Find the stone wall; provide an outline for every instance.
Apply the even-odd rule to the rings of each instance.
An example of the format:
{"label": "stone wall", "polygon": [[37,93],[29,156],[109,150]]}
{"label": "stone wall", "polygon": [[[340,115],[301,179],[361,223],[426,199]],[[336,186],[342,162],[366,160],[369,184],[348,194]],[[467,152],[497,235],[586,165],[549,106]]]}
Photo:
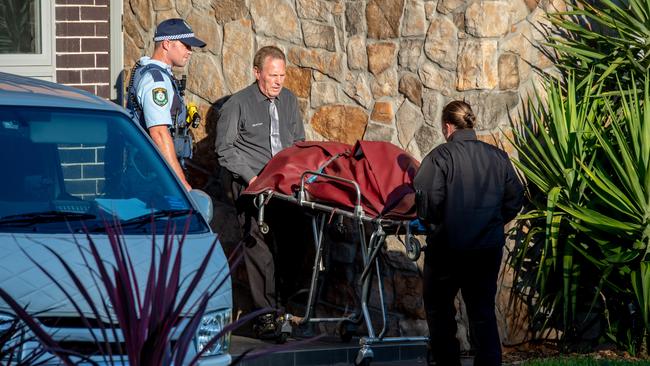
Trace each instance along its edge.
{"label": "stone wall", "polygon": [[[207,47],[195,51],[187,70],[189,100],[197,102],[205,118],[200,128],[193,131],[197,144],[190,174],[193,186],[206,189],[215,199],[217,214],[214,224],[226,246],[237,241],[232,206],[228,206],[213,152],[216,112],[223,99],[253,81],[252,61],[255,50],[264,45],[276,45],[286,52],[288,59],[286,86],[298,95],[308,140],[334,140],[351,143],[359,139],[391,141],[420,159],[443,140],[439,127],[442,108],[453,99],[465,99],[472,104],[478,117],[477,131],[482,140],[499,145],[512,152],[506,141],[510,114],[516,114],[521,98],[526,98],[535,82],[535,69],[546,69],[553,66],[536,45],[542,38],[542,31],[547,24],[544,12],[563,6],[561,0],[178,0],[125,0],[124,13],[125,37],[125,64],[130,68],[137,58],[153,50],[153,30],[158,22],[170,17],[182,17],[190,23],[199,37],[207,42]],[[385,282],[390,311],[396,324],[391,331],[406,334],[425,333],[418,266],[405,259],[399,243],[392,241],[389,245],[384,268],[390,275]],[[348,250],[351,254],[340,263],[354,259],[354,250]]]}

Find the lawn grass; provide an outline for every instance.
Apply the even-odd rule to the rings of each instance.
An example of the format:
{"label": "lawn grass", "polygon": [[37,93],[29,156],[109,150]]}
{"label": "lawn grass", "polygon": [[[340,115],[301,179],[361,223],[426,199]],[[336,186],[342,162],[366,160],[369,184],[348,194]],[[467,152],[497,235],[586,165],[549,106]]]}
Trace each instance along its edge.
{"label": "lawn grass", "polygon": [[521,366],[625,366],[632,365],[636,366],[643,365],[650,365],[650,361],[645,360],[641,361],[635,361],[613,360],[601,359],[579,358],[551,358],[547,359],[530,360],[519,364]]}

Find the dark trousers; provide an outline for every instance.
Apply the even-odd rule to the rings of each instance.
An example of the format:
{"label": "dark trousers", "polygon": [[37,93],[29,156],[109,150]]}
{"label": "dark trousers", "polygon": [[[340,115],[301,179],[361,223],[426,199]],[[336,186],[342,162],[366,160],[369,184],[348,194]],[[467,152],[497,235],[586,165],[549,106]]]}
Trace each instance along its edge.
{"label": "dark trousers", "polygon": [[238,219],[242,232],[244,260],[254,308],[278,308],[278,299],[282,305],[287,298],[301,288],[304,278],[300,276],[300,272],[306,252],[313,244],[306,232],[309,227],[309,222],[298,206],[276,199],[272,200],[265,208],[264,221],[270,226],[270,232],[264,235],[260,230],[258,224],[258,210],[253,204],[253,197],[240,194],[246,188],[240,181],[233,179],[231,185],[233,196],[237,207]]}
{"label": "dark trousers", "polygon": [[456,251],[445,248],[436,248],[432,246],[427,249],[424,267],[423,280],[424,302],[430,335],[430,356],[437,366],[460,366],[460,346],[456,337],[457,327],[455,318],[456,312],[454,300],[460,289],[466,306],[470,328],[470,336],[476,348],[474,366],[484,366],[501,365],[501,346],[495,314],[495,299],[497,288],[497,279],[501,263],[502,247],[467,251]]}

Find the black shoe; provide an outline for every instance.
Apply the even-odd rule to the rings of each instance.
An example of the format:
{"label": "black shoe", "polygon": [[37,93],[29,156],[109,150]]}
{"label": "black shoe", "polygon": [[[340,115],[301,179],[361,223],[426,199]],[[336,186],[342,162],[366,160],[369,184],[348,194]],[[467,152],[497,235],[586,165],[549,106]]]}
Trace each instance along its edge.
{"label": "black shoe", "polygon": [[278,336],[278,327],[274,313],[269,313],[258,316],[254,325],[253,326],[253,330],[255,334],[258,339],[272,339]]}

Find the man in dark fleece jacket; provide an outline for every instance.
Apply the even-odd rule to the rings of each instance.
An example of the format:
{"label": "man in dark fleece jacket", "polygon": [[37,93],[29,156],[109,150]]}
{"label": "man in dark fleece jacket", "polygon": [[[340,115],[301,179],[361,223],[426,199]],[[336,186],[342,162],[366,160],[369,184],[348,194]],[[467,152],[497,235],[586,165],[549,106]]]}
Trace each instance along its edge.
{"label": "man in dark fleece jacket", "polygon": [[460,354],[459,343],[455,336],[457,332],[454,299],[460,289],[466,305],[470,326],[470,335],[476,347],[475,365],[501,365],[501,347],[495,313],[496,284],[502,256],[502,249],[505,242],[504,225],[513,219],[522,207],[523,197],[523,188],[505,152],[495,147],[477,140],[476,134],[473,129],[476,118],[469,105],[461,101],[453,101],[446,106],[442,114],[442,126],[447,142],[437,147],[424,158],[414,183],[417,194],[418,217],[428,226],[426,255],[423,278],[424,300],[430,335],[430,360],[438,366],[447,365],[460,366]]}

